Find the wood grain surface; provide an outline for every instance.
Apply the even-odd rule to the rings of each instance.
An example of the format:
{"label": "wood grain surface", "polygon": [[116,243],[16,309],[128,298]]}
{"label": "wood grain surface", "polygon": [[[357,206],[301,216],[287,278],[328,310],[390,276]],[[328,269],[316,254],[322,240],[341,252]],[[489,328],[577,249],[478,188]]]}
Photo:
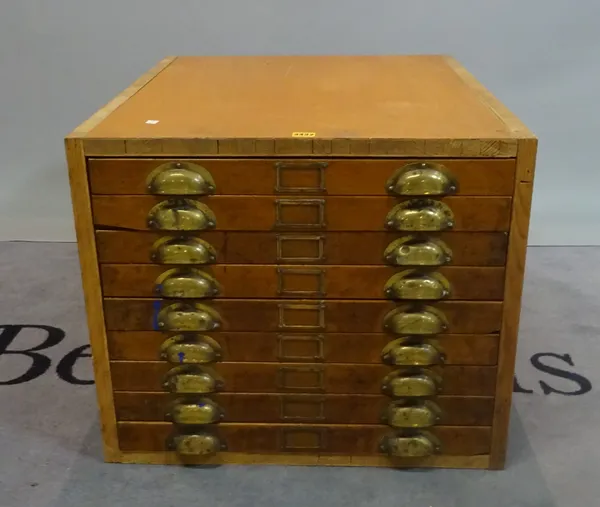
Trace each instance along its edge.
{"label": "wood grain surface", "polygon": [[489,455],[458,456],[448,455],[435,455],[423,458],[392,458],[382,455],[376,456],[354,455],[350,454],[340,455],[326,455],[303,453],[290,453],[286,454],[263,453],[259,454],[249,453],[222,452],[214,456],[206,457],[184,457],[172,452],[116,452],[111,458],[110,462],[121,463],[203,466],[235,465],[318,466],[368,467],[381,467],[401,469],[410,468],[444,468],[467,469],[484,469],[489,467]]}
{"label": "wood grain surface", "polygon": [[525,269],[527,242],[532,201],[533,185],[532,181],[535,168],[537,149],[537,140],[524,140],[520,142],[518,165],[519,180],[522,175],[524,181],[518,183],[515,192],[510,234],[505,287],[505,304],[503,316],[499,359],[500,369],[498,375],[491,456],[490,461],[491,468],[500,469],[504,467],[508,438],[511,405],[521,307],[521,301]]}
{"label": "wood grain surface", "polygon": [[[166,58],[68,135],[66,149],[106,461],[115,462],[199,464],[251,463],[361,466],[503,468],[505,460],[537,141],[532,133],[455,59],[442,55],[424,56],[247,56]],[[430,368],[441,377],[442,424],[432,431],[442,442],[442,455],[418,459],[390,459],[379,452],[380,437],[391,430],[377,421],[388,399],[380,394],[382,379],[393,369],[380,363],[381,348],[393,337],[382,333],[383,317],[397,305],[382,298],[382,285],[396,269],[385,266],[382,254],[390,242],[407,234],[385,230],[386,214],[404,200],[386,196],[384,183],[397,168],[410,161],[443,163],[458,180],[457,195],[441,199],[452,209],[455,224],[450,232],[427,234],[445,241],[452,252],[452,262],[439,270],[452,283],[452,298],[433,305],[448,319],[447,333],[430,339],[446,353],[446,364]],[[210,458],[183,458],[167,451],[166,440],[175,427],[162,420],[163,408],[174,396],[162,392],[162,378],[173,365],[158,360],[157,351],[168,334],[157,332],[157,312],[175,300],[155,300],[154,282],[169,266],[154,264],[150,256],[155,240],[186,233],[150,232],[147,222],[149,209],[166,199],[147,195],[146,177],[159,163],[174,161],[194,161],[208,168],[215,180],[217,195],[198,199],[216,214],[217,230],[187,234],[207,240],[217,251],[216,265],[199,268],[217,278],[222,292],[217,299],[188,301],[209,306],[219,314],[220,330],[208,334],[221,344],[224,360],[213,367],[225,381],[224,392],[214,395],[233,420],[207,429],[219,433],[230,449]],[[324,170],[314,167],[314,162],[328,164]]]}
{"label": "wood grain surface", "polygon": [[[262,232],[213,232],[196,233],[192,236],[208,241],[215,249],[218,264],[306,264],[351,265],[382,265],[384,249],[393,241],[407,235],[391,232],[359,232],[295,233],[281,234]],[[427,235],[441,239],[453,253],[450,265],[465,266],[504,266],[508,233],[480,233],[450,232]],[[149,232],[98,230],[96,236],[99,263],[149,263],[153,244],[159,239],[169,235]]]}
{"label": "wood grain surface", "polygon": [[[385,217],[396,205],[406,200],[389,197],[330,197],[324,198],[257,196],[210,196],[193,199],[207,205],[216,216],[216,230],[260,231],[281,230],[372,231],[384,231]],[[508,231],[510,219],[511,197],[449,197],[440,200],[448,205],[454,216],[453,230],[479,232]],[[95,227],[107,229],[113,228],[137,230],[148,230],[148,214],[155,204],[169,200],[153,196],[91,196]],[[279,226],[276,219],[279,212]]]}
{"label": "wood grain surface", "polygon": [[[381,142],[397,139],[422,140],[469,140],[492,139],[508,142],[517,137],[498,112],[473,87],[474,79],[457,74],[458,66],[441,55],[390,56],[273,56],[179,57],[140,91],[87,134],[90,139],[121,139],[145,141],[167,139],[202,139],[242,144],[251,140],[291,139],[294,132],[312,132],[317,140],[331,140],[324,148],[336,153],[335,140],[354,139],[371,139]],[[131,149],[138,146],[137,155],[150,151],[146,143],[131,143]],[[486,150],[480,149],[476,156],[481,156]],[[150,119],[156,123],[146,123]]]}
{"label": "wood grain surface", "polygon": [[[81,139],[88,135],[90,131],[100,124],[105,119],[137,93],[160,73],[166,69],[177,58],[172,56],[168,56],[159,61],[156,65],[143,74],[111,100],[97,111],[89,118],[82,123],[66,137],[72,139]],[[84,144],[82,140],[80,144],[82,149]]]}
{"label": "wood grain surface", "polygon": [[94,232],[91,213],[91,207],[85,161],[81,141],[74,138],[66,138],[65,144],[78,251],[90,344],[93,358],[94,377],[96,386],[96,394],[100,415],[100,423],[103,442],[104,459],[111,460],[118,448],[115,411],[112,394],[112,384],[110,375],[105,330],[99,269],[97,265]]}
{"label": "wood grain surface", "polygon": [[[222,348],[223,358],[229,362],[315,362],[360,364],[381,363],[381,352],[385,346],[393,337],[380,333],[271,333],[249,332],[201,333],[215,339]],[[445,353],[445,364],[468,365],[495,365],[497,361],[498,345],[498,335],[480,335],[459,334],[455,335],[439,335],[428,339]],[[107,340],[111,360],[152,361],[159,359],[160,347],[164,340],[176,333],[163,333],[155,331],[108,331]]]}
{"label": "wood grain surface", "polygon": [[[210,396],[224,410],[224,421],[229,422],[260,423],[284,423],[289,422],[335,424],[382,424],[381,416],[390,404],[390,398],[374,395],[353,395],[273,394],[221,394]],[[493,406],[493,397],[484,397],[439,396],[433,400],[440,409],[440,425],[490,426],[492,422]],[[118,392],[114,394],[117,417],[119,421],[164,421],[169,406],[176,400],[178,396],[165,393]],[[198,398],[187,398],[193,401]]]}
{"label": "wood grain surface", "polygon": [[[455,58],[449,55],[444,55],[444,60],[454,71],[480,100],[487,105],[492,112],[502,119],[508,130],[514,138],[519,138],[519,145],[524,138],[536,142],[534,135],[520,119],[502,103],[468,70]],[[528,170],[520,173],[520,181],[531,181],[530,178],[522,178],[533,173]]]}
{"label": "wood grain surface", "polygon": [[[214,179],[217,195],[267,195],[282,193],[301,193],[334,195],[387,195],[385,183],[397,170],[412,162],[428,163],[426,159],[375,160],[371,159],[354,160],[346,159],[194,159],[95,159],[88,161],[91,194],[128,195],[148,194],[147,177],[152,170],[168,162],[180,162],[197,164],[208,170]],[[458,183],[457,195],[481,195],[510,196],[513,192],[515,165],[514,159],[432,159],[431,162],[443,165]],[[305,191],[294,191],[295,188],[305,188]],[[326,166],[321,169],[317,164]]]}
{"label": "wood grain surface", "polygon": [[[215,265],[190,271],[184,267],[175,272],[176,276],[198,277],[200,273],[207,273],[219,284],[218,298],[297,298],[376,299],[384,299],[384,288],[391,277],[406,270],[383,266],[315,266]],[[438,270],[414,270],[410,276],[439,273],[449,282],[450,292],[444,299],[459,300],[501,300],[503,296],[504,269],[499,267],[445,267]],[[155,297],[159,277],[169,270],[163,266],[138,264],[105,264],[100,266],[103,294],[108,297]]]}
{"label": "wood grain surface", "polygon": [[[384,316],[398,306],[394,302],[365,300],[358,301],[350,300],[307,301],[289,300],[285,302],[274,300],[230,300],[213,300],[208,305],[220,314],[222,331],[273,331],[284,330],[294,332],[322,331],[331,332],[382,332]],[[502,302],[476,302],[448,301],[434,304],[436,308],[443,312],[448,321],[448,333],[493,334],[499,331],[502,312]],[[104,308],[107,329],[119,331],[154,330],[156,316],[162,307],[168,305],[169,301],[145,299],[134,299],[104,298]]]}
{"label": "wood grain surface", "polygon": [[[408,373],[416,370],[412,368],[394,368],[383,365],[347,365],[331,364],[325,365],[262,363],[216,363],[213,368],[224,380],[223,392],[252,393],[301,392],[308,393],[341,394],[381,394],[382,379],[393,370]],[[474,396],[490,396],[494,393],[496,378],[496,368],[491,366],[448,366],[433,366],[428,369],[441,376],[441,389],[440,394]],[[162,382],[166,374],[174,366],[164,362],[143,362],[111,361],[111,372],[115,391],[140,391],[163,392]]]}
{"label": "wood grain surface", "polygon": [[[390,433],[390,429],[382,426],[348,425],[285,425],[269,424],[259,425],[224,423],[215,428],[208,428],[216,433],[227,445],[229,451],[234,452],[264,453],[289,452],[310,452],[322,454],[353,454],[376,455],[380,454],[379,445],[382,438]],[[481,426],[440,426],[432,429],[431,433],[441,441],[441,454],[452,455],[476,455],[488,453],[490,444],[490,428]],[[119,422],[118,427],[120,448],[124,451],[163,451],[167,449],[166,442],[173,431],[172,424],[156,422]]]}

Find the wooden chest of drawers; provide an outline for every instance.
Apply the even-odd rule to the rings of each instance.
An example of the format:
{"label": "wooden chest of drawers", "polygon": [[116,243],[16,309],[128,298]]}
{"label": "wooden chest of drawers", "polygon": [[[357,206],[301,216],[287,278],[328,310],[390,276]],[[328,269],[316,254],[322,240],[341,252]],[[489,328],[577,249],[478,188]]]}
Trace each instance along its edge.
{"label": "wooden chest of drawers", "polygon": [[537,139],[452,58],[440,56],[299,57],[167,57],[67,137],[66,146],[106,460],[114,462],[193,464],[256,463],[409,467],[502,468],[504,464]]}

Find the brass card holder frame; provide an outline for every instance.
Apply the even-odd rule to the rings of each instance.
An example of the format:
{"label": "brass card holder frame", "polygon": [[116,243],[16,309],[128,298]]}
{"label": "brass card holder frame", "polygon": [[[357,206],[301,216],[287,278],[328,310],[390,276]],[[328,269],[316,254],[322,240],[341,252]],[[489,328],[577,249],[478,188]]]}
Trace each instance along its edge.
{"label": "brass card holder frame", "polygon": [[[278,346],[277,347],[277,360],[284,362],[309,362],[313,361],[324,362],[324,342],[325,338],[323,334],[313,335],[300,335],[292,334],[288,335],[280,334],[277,337]],[[310,356],[302,356],[285,354],[285,345],[291,342],[315,343],[317,350],[317,354]]]}
{"label": "brass card holder frame", "polygon": [[[279,313],[278,324],[279,329],[321,330],[325,330],[325,304],[323,303],[308,304],[286,303],[280,303],[278,306]],[[316,312],[317,322],[315,325],[305,324],[291,324],[286,321],[286,311],[309,311]]]}
{"label": "brass card holder frame", "polygon": [[[322,367],[307,366],[289,367],[288,366],[277,368],[276,387],[280,390],[285,392],[294,391],[298,392],[319,393],[325,392],[324,379],[324,371]],[[315,385],[291,385],[287,377],[294,374],[313,374],[316,380]]]}
{"label": "brass card holder frame", "polygon": [[[275,204],[276,208],[275,227],[281,228],[300,229],[322,229],[326,227],[325,218],[325,199],[276,199]],[[283,208],[287,206],[291,207],[306,206],[311,206],[317,208],[318,217],[316,223],[287,223],[282,221]]]}
{"label": "brass card holder frame", "polygon": [[[285,395],[280,398],[280,419],[283,421],[305,422],[324,421],[326,417],[325,414],[325,398],[321,396],[317,397],[313,395]],[[299,404],[312,405],[315,409],[315,414],[310,416],[296,415],[290,415],[290,406],[294,404]]]}
{"label": "brass card holder frame", "polygon": [[[325,168],[329,165],[325,162],[310,162],[306,163],[298,162],[277,162],[275,165],[276,174],[275,193],[324,193],[326,189],[325,186]],[[318,173],[318,185],[314,187],[286,186],[282,183],[284,179],[282,172],[286,171],[305,170],[309,170],[314,168]]]}
{"label": "brass card holder frame", "polygon": [[[284,428],[280,429],[279,438],[280,436],[280,449],[284,452],[304,452],[327,451],[327,428],[321,428],[299,427],[297,428]],[[313,436],[315,439],[315,445],[305,445],[305,446],[294,444],[290,442],[291,438],[294,434],[297,435],[303,434]]]}
{"label": "brass card holder frame", "polygon": [[[277,296],[294,297],[323,297],[326,295],[325,286],[325,270],[318,268],[285,268],[277,267]],[[291,275],[312,276],[316,277],[316,290],[294,290],[286,289],[285,284],[285,275]]]}
{"label": "brass card holder frame", "polygon": [[[298,235],[276,234],[277,249],[276,254],[277,262],[294,263],[312,263],[323,262],[325,259],[325,236],[319,235]],[[303,241],[312,241],[317,243],[317,257],[296,257],[284,256],[284,241],[294,241],[298,242]]]}

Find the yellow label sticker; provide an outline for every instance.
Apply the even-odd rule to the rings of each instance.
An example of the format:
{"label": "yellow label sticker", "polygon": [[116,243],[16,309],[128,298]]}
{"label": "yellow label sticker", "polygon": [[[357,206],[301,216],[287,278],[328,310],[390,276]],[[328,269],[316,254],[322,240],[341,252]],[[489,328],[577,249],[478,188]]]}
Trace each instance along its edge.
{"label": "yellow label sticker", "polygon": [[315,137],[317,133],[313,132],[293,132],[292,135],[292,137],[304,137],[302,138],[311,137]]}

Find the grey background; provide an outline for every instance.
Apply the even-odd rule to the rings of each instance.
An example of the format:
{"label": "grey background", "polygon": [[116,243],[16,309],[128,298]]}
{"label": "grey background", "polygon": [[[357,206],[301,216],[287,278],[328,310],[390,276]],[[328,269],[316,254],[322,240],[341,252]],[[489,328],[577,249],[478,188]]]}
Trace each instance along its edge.
{"label": "grey background", "polygon": [[530,241],[534,245],[600,245],[600,237],[597,160],[593,156],[600,131],[600,3],[596,0],[505,0],[501,2],[474,0],[383,1],[267,0],[244,1],[158,0],[0,0],[0,240],[33,240],[72,241],[74,237],[62,137],[166,55],[211,54],[346,54],[445,53],[454,55],[526,123],[541,138]]}

